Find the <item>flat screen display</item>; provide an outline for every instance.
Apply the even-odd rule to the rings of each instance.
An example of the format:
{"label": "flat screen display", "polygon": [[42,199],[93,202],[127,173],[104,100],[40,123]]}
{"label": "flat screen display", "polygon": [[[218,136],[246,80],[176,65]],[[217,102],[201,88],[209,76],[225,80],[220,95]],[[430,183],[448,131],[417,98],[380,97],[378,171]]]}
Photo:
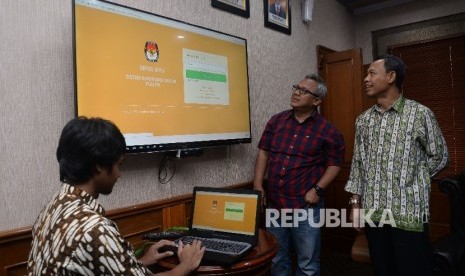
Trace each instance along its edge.
{"label": "flat screen display", "polygon": [[195,205],[193,213],[192,229],[218,231],[247,235],[255,235],[256,223],[258,195],[254,194],[248,194],[202,191],[195,192]]}
{"label": "flat screen display", "polygon": [[206,147],[251,142],[249,91],[247,60],[247,41],[242,38],[139,10],[104,1],[90,0],[74,0],[73,10],[75,69],[75,94],[76,116],[100,117],[113,121],[121,130],[125,138],[128,152],[153,152]]}

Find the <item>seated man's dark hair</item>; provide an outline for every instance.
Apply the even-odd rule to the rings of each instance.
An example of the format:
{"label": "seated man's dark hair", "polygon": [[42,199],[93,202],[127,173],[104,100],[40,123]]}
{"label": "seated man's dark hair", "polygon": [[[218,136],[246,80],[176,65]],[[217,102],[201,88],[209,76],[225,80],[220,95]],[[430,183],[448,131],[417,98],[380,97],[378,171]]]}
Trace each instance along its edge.
{"label": "seated man's dark hair", "polygon": [[77,117],[68,122],[62,131],[56,154],[60,169],[60,181],[70,184],[79,184],[88,181],[94,174],[98,165],[111,171],[112,167],[119,159],[124,154],[126,145],[124,137],[116,125],[110,121],[100,118],[95,118]]}

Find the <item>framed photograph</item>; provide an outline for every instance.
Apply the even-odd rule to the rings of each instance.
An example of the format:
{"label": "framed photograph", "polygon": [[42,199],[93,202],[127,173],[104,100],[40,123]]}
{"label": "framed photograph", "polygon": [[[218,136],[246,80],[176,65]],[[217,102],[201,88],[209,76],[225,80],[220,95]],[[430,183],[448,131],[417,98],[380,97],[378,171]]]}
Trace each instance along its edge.
{"label": "framed photograph", "polygon": [[250,16],[250,6],[249,1],[251,0],[212,0],[211,5],[212,3],[212,6],[232,13],[243,17],[249,18]]}
{"label": "framed photograph", "polygon": [[291,34],[291,17],[290,0],[264,0],[264,26],[285,33],[289,35]]}

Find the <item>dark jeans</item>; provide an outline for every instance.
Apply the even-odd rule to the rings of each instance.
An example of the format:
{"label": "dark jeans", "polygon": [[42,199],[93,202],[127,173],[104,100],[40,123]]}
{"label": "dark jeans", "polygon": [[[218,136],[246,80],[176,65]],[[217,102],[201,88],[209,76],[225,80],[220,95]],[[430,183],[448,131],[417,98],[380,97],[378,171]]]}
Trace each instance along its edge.
{"label": "dark jeans", "polygon": [[423,232],[417,232],[407,231],[391,227],[391,225],[385,225],[382,227],[369,227],[369,225],[365,225],[365,232],[368,242],[371,260],[374,270],[374,275],[379,276],[389,275],[390,276],[433,276],[433,258],[432,249],[428,234],[429,230],[428,224],[424,224]]}

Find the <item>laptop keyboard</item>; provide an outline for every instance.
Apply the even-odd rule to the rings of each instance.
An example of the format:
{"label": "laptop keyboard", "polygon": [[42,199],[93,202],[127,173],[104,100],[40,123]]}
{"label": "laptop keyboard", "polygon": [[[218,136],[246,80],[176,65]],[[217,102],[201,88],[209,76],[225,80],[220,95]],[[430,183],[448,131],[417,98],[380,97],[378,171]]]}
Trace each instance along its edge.
{"label": "laptop keyboard", "polygon": [[190,236],[185,236],[175,241],[176,245],[180,239],[184,244],[192,244],[193,240],[199,240],[202,242],[202,246],[205,246],[207,251],[217,252],[222,253],[235,255],[240,254],[245,251],[251,247],[251,245],[247,243],[236,241],[225,240],[213,238],[205,238]]}

